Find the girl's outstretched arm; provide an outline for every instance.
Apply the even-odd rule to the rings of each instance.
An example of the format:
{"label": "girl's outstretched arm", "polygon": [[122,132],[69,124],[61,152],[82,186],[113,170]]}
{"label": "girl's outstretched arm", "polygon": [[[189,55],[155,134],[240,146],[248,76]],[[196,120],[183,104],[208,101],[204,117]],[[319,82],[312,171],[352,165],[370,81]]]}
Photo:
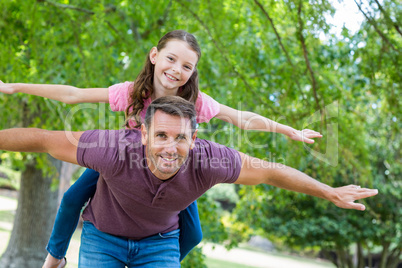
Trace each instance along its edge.
{"label": "girl's outstretched arm", "polygon": [[309,143],[314,143],[314,140],[311,138],[320,138],[323,136],[318,132],[308,129],[304,129],[300,131],[293,128],[289,126],[281,124],[260,115],[251,112],[245,111],[240,111],[224,105],[220,104],[220,111],[215,117],[222,120],[237,126],[242,129],[249,130],[254,130],[270,132],[274,132],[283,134],[294,140]]}
{"label": "girl's outstretched arm", "polygon": [[68,104],[85,103],[94,103],[103,102],[108,103],[109,101],[108,88],[93,88],[81,89],[76,87],[65,85],[39,84],[10,83],[4,83],[0,80],[0,92],[5,94],[24,93],[43,97],[63,102]]}

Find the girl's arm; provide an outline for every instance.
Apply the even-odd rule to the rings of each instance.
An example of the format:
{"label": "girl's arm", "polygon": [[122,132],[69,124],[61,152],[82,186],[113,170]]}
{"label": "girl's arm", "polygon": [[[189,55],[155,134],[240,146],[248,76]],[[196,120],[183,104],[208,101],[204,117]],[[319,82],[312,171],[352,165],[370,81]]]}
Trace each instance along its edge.
{"label": "girl's arm", "polygon": [[300,131],[293,128],[289,126],[281,124],[260,115],[251,112],[245,111],[239,111],[230,107],[220,104],[220,111],[215,117],[229,123],[233,124],[242,129],[249,130],[256,130],[270,132],[275,132],[280,133],[286,135],[290,138],[297,141],[302,141],[308,143],[314,143],[314,139],[313,141],[312,138],[319,138],[323,136],[320,133],[309,129],[304,129]]}
{"label": "girl's arm", "polygon": [[91,88],[83,89],[71,86],[65,85],[28,84],[20,83],[4,83],[0,80],[0,92],[7,94],[22,93],[39,96],[63,102],[68,104],[85,103],[94,103],[103,102],[108,103],[109,101],[108,88]]}

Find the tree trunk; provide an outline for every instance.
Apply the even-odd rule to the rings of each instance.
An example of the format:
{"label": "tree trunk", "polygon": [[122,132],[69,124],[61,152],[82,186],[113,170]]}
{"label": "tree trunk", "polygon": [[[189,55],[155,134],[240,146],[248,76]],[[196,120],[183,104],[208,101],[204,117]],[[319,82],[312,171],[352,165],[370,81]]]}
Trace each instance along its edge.
{"label": "tree trunk", "polygon": [[388,255],[390,244],[390,242],[385,241],[381,244],[383,245],[383,250],[381,254],[381,256],[379,268],[387,268],[386,266]]}
{"label": "tree trunk", "polygon": [[[26,165],[26,167],[21,176],[21,184],[19,193],[17,210],[11,235],[8,246],[0,261],[0,267],[5,268],[35,268],[42,267],[43,262],[47,254],[45,248],[53,225],[57,204],[57,191],[51,191],[51,178],[44,177],[41,170],[36,167],[36,162],[32,161]],[[51,160],[54,162],[58,160]]]}
{"label": "tree trunk", "polygon": [[363,250],[361,242],[358,242],[357,245],[357,251],[356,249],[357,253],[356,253],[357,255],[357,268],[363,268],[365,267],[364,258]]}
{"label": "tree trunk", "polygon": [[368,268],[372,268],[373,266],[373,260],[371,252],[369,250],[368,255]]}
{"label": "tree trunk", "polygon": [[397,247],[392,250],[388,257],[386,265],[387,268],[396,268],[401,266],[397,266],[401,263],[400,259],[401,253],[401,248],[397,246]]}

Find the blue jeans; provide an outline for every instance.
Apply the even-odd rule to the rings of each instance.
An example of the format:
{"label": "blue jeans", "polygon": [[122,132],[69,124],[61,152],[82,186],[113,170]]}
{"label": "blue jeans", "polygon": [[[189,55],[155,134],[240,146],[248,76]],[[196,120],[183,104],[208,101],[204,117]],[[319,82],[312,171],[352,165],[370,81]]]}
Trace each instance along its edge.
{"label": "blue jeans", "polygon": [[[82,208],[88,200],[90,198],[95,194],[99,173],[90,169],[86,169],[79,179],[74,183],[64,195],[57,213],[51,236],[46,249],[52,256],[58,259],[62,259],[65,255],[71,239],[78,222]],[[197,245],[202,241],[202,233],[196,200],[187,208],[179,213],[180,241],[180,261]]]}
{"label": "blue jeans", "polygon": [[153,267],[157,268],[162,267],[180,267],[179,254],[179,230],[175,230],[164,234],[159,234],[139,240],[130,240],[125,238],[112,235],[100,231],[90,222],[86,221],[84,224],[81,237],[81,243],[79,257],[79,267],[84,268],[103,267],[107,268],[144,267]]}

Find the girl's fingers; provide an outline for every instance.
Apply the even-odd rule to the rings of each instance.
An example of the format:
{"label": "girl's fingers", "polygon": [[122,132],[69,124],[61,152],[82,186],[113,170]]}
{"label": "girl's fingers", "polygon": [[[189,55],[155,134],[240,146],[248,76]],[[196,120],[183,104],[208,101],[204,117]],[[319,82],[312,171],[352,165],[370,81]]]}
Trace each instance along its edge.
{"label": "girl's fingers", "polygon": [[302,132],[304,135],[318,135],[323,136],[318,132],[313,130],[307,129],[303,129]]}

